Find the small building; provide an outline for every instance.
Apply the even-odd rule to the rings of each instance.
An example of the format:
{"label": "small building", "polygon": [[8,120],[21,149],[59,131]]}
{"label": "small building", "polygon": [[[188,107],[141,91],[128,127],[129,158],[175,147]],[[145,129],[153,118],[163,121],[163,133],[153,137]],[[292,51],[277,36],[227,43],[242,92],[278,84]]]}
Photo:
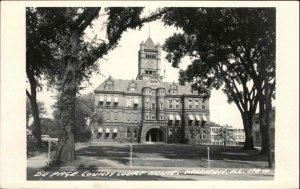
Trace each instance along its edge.
{"label": "small building", "polygon": [[217,145],[236,146],[240,146],[244,145],[245,139],[245,134],[244,129],[234,128],[231,126],[227,126],[229,125],[222,126],[218,124],[212,122],[208,125],[210,132],[210,145]]}
{"label": "small building", "polygon": [[245,133],[244,129],[238,128],[234,128],[233,130],[234,134],[235,142],[234,140],[234,145],[237,146],[243,146],[245,142]]}

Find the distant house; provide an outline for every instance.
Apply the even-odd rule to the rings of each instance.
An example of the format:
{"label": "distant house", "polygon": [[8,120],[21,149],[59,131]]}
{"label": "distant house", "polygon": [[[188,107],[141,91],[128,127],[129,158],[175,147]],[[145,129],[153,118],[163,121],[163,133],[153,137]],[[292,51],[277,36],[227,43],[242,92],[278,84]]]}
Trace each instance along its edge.
{"label": "distant house", "polygon": [[[253,120],[253,132],[254,146],[257,147],[261,147],[262,140],[261,137],[260,127],[259,120],[259,113],[258,113],[254,115]],[[275,107],[273,107],[272,110],[271,115],[270,132],[270,144],[274,149],[275,139]]]}
{"label": "distant house", "polygon": [[207,127],[209,127],[210,132],[209,133],[210,136],[206,138],[210,138],[210,140],[209,144],[212,145],[217,145],[236,146],[240,146],[244,145],[245,139],[245,134],[244,129],[234,128],[231,126],[225,125],[227,126],[222,126],[218,124],[212,122],[208,124]]}

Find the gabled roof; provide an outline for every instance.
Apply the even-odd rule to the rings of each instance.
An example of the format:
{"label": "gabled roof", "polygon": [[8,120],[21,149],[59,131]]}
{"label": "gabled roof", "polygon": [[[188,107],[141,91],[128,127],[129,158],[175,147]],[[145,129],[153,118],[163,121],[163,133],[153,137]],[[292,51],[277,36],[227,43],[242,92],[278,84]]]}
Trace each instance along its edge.
{"label": "gabled roof", "polygon": [[[130,80],[117,79],[113,79],[114,83],[114,90],[111,91],[126,92],[124,93],[128,92],[128,85],[133,81],[137,84],[137,92],[134,93],[140,93],[142,92],[142,88],[147,86],[147,80]],[[179,83],[175,83],[178,87],[178,95],[184,95],[182,94],[189,95],[195,95],[195,93],[193,93],[192,94],[190,85],[183,86],[178,84]],[[169,94],[170,94],[169,92],[170,86],[174,83],[172,82],[161,82],[161,84],[160,86],[166,89],[166,93]],[[104,80],[95,90],[95,92],[103,91],[107,91],[104,88],[105,82]],[[135,92],[131,92],[129,93],[133,93]]]}
{"label": "gabled roof", "polygon": [[153,41],[149,36],[145,43],[145,48],[148,49],[155,49],[155,45]]}

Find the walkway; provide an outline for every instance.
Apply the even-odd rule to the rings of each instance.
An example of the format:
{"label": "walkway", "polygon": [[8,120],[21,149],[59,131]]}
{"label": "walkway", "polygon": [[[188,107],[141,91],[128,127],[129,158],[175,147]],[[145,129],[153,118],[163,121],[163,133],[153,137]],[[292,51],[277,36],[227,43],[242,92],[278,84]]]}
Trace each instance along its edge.
{"label": "walkway", "polygon": [[[33,157],[31,157],[27,159],[27,167],[30,168],[34,168],[39,169],[37,168],[42,168],[48,165],[48,153],[44,153]],[[83,148],[90,146],[90,144],[86,143],[77,143],[76,150],[76,151]],[[51,151],[50,155],[50,159],[54,157],[55,153],[55,151]]]}

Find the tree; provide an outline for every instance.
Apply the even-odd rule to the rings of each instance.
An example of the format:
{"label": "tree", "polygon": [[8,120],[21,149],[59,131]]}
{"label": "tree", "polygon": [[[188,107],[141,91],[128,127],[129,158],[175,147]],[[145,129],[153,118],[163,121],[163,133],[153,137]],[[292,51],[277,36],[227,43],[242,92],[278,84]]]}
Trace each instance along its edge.
{"label": "tree", "polygon": [[60,50],[59,46],[62,39],[62,34],[65,30],[64,29],[64,16],[61,14],[56,14],[58,11],[62,12],[64,8],[59,8],[54,11],[49,10],[48,12],[43,9],[34,8],[26,8],[26,73],[30,86],[30,90],[26,90],[26,94],[30,101],[33,116],[34,120],[34,135],[38,142],[38,145],[41,145],[41,121],[39,115],[39,108],[37,100],[37,90],[41,90],[43,86],[41,82],[42,76],[47,76],[51,79],[54,74],[53,74],[57,69],[55,67],[59,60],[58,53]]}
{"label": "tree", "polygon": [[[74,137],[74,141],[77,142],[81,142],[89,140],[91,136],[91,128],[89,127],[88,120],[89,120],[93,119],[94,113],[94,108],[93,104],[94,96],[92,93],[88,93],[90,94],[80,96],[76,101],[75,116],[75,122]],[[55,123],[59,125],[59,116],[61,112],[60,111],[57,104],[56,104],[52,107],[55,109],[53,113]]]}
{"label": "tree", "polygon": [[[99,7],[95,8],[40,8],[28,9],[30,13],[34,15],[33,19],[38,19],[38,24],[42,23],[46,34],[53,31],[53,36],[47,37],[41,32],[36,34],[38,39],[46,39],[41,43],[46,43],[47,51],[51,55],[41,57],[47,61],[37,65],[37,68],[43,68],[44,65],[49,65],[41,71],[47,79],[50,84],[54,84],[58,92],[57,103],[57,109],[60,111],[58,117],[61,128],[61,133],[59,139],[58,147],[54,158],[54,162],[61,163],[72,161],[75,157],[75,153],[74,136],[76,128],[76,109],[77,95],[80,90],[82,82],[88,80],[97,67],[96,61],[101,58],[116,47],[123,33],[129,29],[134,29],[143,25],[143,23],[157,19],[164,13],[159,10],[146,17],[140,17],[144,8],[137,8],[133,7],[127,8],[120,7],[102,9]],[[99,15],[106,19],[105,25],[106,29],[106,39],[99,39],[95,37],[95,40],[88,42],[84,40],[85,32],[86,28],[92,27],[93,21],[99,17]],[[37,86],[35,82],[30,86],[35,89]],[[35,98],[34,89],[31,97]],[[40,28],[33,27],[34,32]],[[34,71],[32,75],[38,78]],[[49,24],[43,20],[50,20]],[[41,55],[48,54],[42,51]],[[52,22],[52,20],[57,20],[57,22]],[[52,64],[47,64],[48,60]],[[99,13],[103,10],[103,14]],[[31,71],[35,69],[27,69]]]}
{"label": "tree", "polygon": [[45,135],[49,135],[52,138],[58,138],[59,136],[59,125],[53,120],[49,118],[41,118],[41,133]]}
{"label": "tree", "polygon": [[252,119],[257,107],[258,102],[265,96],[262,92],[265,85],[264,79],[267,74],[269,80],[274,80],[275,74],[275,9],[271,8],[167,8],[163,21],[168,25],[173,25],[183,30],[184,34],[175,34],[166,40],[163,49],[167,51],[167,59],[174,67],[178,67],[182,58],[188,55],[192,60],[192,64],[185,70],[180,70],[180,83],[191,82],[193,90],[198,90],[199,93],[209,97],[211,88],[218,89],[222,87],[224,92],[227,96],[229,103],[234,102],[239,110],[243,121],[246,139],[244,149],[254,149],[252,130]]}
{"label": "tree", "polygon": [[[29,126],[29,120],[32,116],[33,118],[32,107],[31,109],[31,104],[28,98],[26,98],[26,128],[30,127]],[[39,117],[41,117],[47,113],[46,109],[45,108],[44,103],[40,101],[37,101],[38,111]]]}

